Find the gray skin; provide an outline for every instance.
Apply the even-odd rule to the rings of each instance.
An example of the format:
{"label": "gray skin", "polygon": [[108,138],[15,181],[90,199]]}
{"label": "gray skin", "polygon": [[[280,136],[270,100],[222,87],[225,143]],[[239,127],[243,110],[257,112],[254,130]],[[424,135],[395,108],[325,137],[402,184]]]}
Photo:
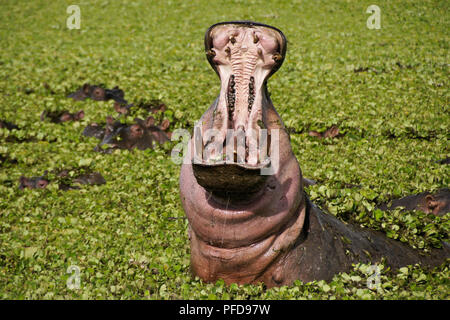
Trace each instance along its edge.
{"label": "gray skin", "polygon": [[91,85],[86,83],[80,88],[74,92],[69,94],[68,97],[73,99],[77,101],[82,101],[88,98],[98,101],[106,101],[112,99],[120,104],[127,105],[128,103],[124,98],[124,94],[123,90],[119,89],[117,86],[112,89],[108,89],[101,86],[95,85]]}
{"label": "gray skin", "polygon": [[37,188],[42,189],[46,188],[50,181],[45,178],[45,174],[42,176],[28,178],[23,176],[20,177],[19,182],[19,189],[22,190],[26,188],[31,189],[35,189]]}
{"label": "gray skin", "polygon": [[112,146],[111,150],[115,148],[132,150],[131,149],[136,148],[140,150],[144,150],[148,148],[153,148],[156,143],[161,144],[170,141],[170,132],[166,132],[171,123],[167,119],[162,121],[159,125],[155,124],[155,119],[150,115],[146,120],[135,118],[135,123],[128,125],[124,124],[119,121],[115,121],[112,117],[107,117],[106,126],[104,127],[94,123],[86,127],[83,132],[83,136],[95,137],[101,140],[100,145],[96,148],[98,151],[100,146],[107,144]]}
{"label": "gray skin", "polygon": [[71,113],[66,110],[62,111],[55,111],[57,112],[44,111],[42,112],[40,118],[42,122],[46,119],[44,118],[49,118],[51,122],[56,123],[60,123],[70,121],[78,121],[84,118],[84,112],[85,111],[81,110],[75,113]]}
{"label": "gray skin", "polygon": [[1,129],[5,128],[9,130],[13,130],[14,129],[19,130],[19,127],[16,125],[10,122],[6,121],[0,119],[0,129]]}
{"label": "gray skin", "polygon": [[[19,189],[22,190],[26,188],[31,189],[45,189],[50,182],[47,176],[49,171],[45,171],[43,175],[29,178],[21,176],[19,180]],[[76,176],[71,182],[78,184],[89,185],[101,185],[106,183],[106,181],[100,173],[96,172],[92,172]],[[79,189],[79,187],[68,184],[62,181],[59,185],[59,189],[64,190]],[[57,177],[64,178],[69,177],[69,170],[63,170],[57,173]]]}
{"label": "gray skin", "polygon": [[[297,279],[307,282],[315,280],[331,280],[334,275],[351,269],[353,263],[379,263],[384,259],[387,265],[393,268],[418,263],[427,268],[442,264],[450,255],[450,249],[446,243],[442,249],[433,249],[426,254],[398,241],[387,238],[384,234],[342,222],[320,210],[312,204],[303,190],[304,182],[300,168],[291,148],[289,135],[271,100],[266,87],[267,79],[281,66],[286,50],[286,39],[279,29],[252,22],[231,22],[217,24],[208,29],[205,38],[205,50],[209,61],[221,80],[221,91],[217,99],[201,118],[200,138],[194,135],[189,144],[190,149],[194,151],[182,166],[180,174],[180,198],[189,223],[189,233],[191,249],[191,269],[193,274],[208,282],[214,282],[222,278],[226,283],[264,283],[269,287],[292,284]],[[244,156],[239,156],[239,146],[230,147],[226,142],[226,130],[231,128],[246,135],[246,142],[251,143],[246,133],[259,128],[268,128],[270,144],[269,161],[261,157],[252,158],[248,149]],[[236,155],[220,163],[215,150],[209,154],[198,152],[222,144]],[[259,171],[273,165],[272,175],[260,175]],[[216,129],[218,133],[212,139],[203,128]],[[194,155],[201,157],[195,161]],[[278,145],[278,163],[276,154]]]}
{"label": "gray skin", "polygon": [[392,210],[396,208],[401,207],[405,210],[418,210],[438,216],[442,216],[450,212],[450,189],[446,188],[439,190],[433,194],[428,192],[421,193],[404,197],[399,199],[395,199],[390,202],[381,204],[378,208],[384,211],[387,210]]}

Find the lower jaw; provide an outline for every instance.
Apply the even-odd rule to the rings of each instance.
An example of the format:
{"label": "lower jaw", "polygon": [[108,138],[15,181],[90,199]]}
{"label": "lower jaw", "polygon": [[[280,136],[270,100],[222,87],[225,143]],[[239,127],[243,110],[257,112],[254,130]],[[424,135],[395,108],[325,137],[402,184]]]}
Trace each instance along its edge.
{"label": "lower jaw", "polygon": [[265,168],[269,162],[268,160],[265,164],[253,166],[244,164],[232,163],[221,163],[217,164],[201,163],[193,163],[193,172],[198,184],[218,198],[225,199],[242,200],[254,197],[254,195],[263,190],[268,177],[267,175],[261,175],[261,169]]}
{"label": "lower jaw", "polygon": [[[233,119],[232,111],[228,106],[226,116],[213,113],[211,125],[215,136],[205,135],[203,130],[201,138],[194,139],[194,147],[196,156],[193,161],[193,169],[195,177],[200,185],[217,196],[225,199],[230,196],[234,199],[240,199],[250,197],[262,189],[267,179],[267,175],[262,175],[261,170],[270,167],[271,136],[269,130],[260,130],[264,126],[261,109],[258,111],[259,117],[249,114],[245,121]],[[262,108],[261,101],[254,106],[255,109]],[[218,105],[216,110],[220,109],[225,110],[223,106]],[[243,122],[244,126],[238,124]]]}

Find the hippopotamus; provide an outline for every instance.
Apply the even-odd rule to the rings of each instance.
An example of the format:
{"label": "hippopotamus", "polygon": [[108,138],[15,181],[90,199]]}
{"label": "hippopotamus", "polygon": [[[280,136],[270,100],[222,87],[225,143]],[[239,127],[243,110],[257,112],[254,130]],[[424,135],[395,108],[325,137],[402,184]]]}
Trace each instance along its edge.
{"label": "hippopotamus", "polygon": [[14,129],[19,130],[19,127],[13,123],[6,121],[0,119],[0,129],[1,129],[5,128],[9,130],[13,130]]}
{"label": "hippopotamus", "polygon": [[155,99],[148,102],[140,102],[135,106],[135,104],[132,104],[124,105],[116,101],[115,100],[114,107],[115,111],[119,113],[120,114],[129,114],[131,108],[136,106],[136,109],[143,109],[153,114],[157,113],[164,114],[167,108],[165,104],[161,101],[157,99]]}
{"label": "hippopotamus", "polygon": [[434,193],[427,192],[423,192],[418,194],[410,195],[399,199],[395,199],[387,203],[383,203],[378,206],[379,209],[384,211],[387,210],[392,210],[399,207],[403,207],[405,211],[406,210],[420,210],[420,211],[438,216],[442,216],[450,212],[450,189],[446,188],[443,188]]}
{"label": "hippopotamus", "polygon": [[[81,189],[77,186],[73,186],[72,183],[78,184],[89,185],[101,185],[107,182],[99,172],[89,172],[77,174],[73,177],[70,176],[68,168],[62,170],[55,170],[52,172],[56,177],[59,183],[59,190]],[[48,177],[49,172],[46,170],[43,175],[28,178],[22,175],[19,180],[19,189],[22,190],[26,188],[29,189],[45,189],[49,184],[51,182]]]}
{"label": "hippopotamus", "polygon": [[343,136],[344,135],[339,132],[339,128],[335,125],[334,125],[327,129],[323,132],[314,131],[314,130],[308,132],[309,135],[314,137],[323,138],[334,138]]}
{"label": "hippopotamus", "polygon": [[310,201],[304,190],[301,168],[291,148],[289,134],[271,100],[267,87],[267,81],[281,66],[285,58],[287,47],[286,37],[280,30],[272,26],[250,21],[233,21],[214,24],[206,32],[204,42],[207,59],[220,79],[220,92],[218,97],[197,123],[188,145],[191,152],[187,152],[180,171],[180,199],[188,221],[191,256],[191,272],[206,282],[214,282],[221,279],[227,284],[234,283],[243,284],[263,282],[267,287],[289,285],[296,281],[331,280],[335,274],[351,270],[354,263],[377,263],[384,260],[386,264],[394,268],[417,263],[430,267],[439,265],[449,257],[450,247],[445,243],[442,249],[432,249],[426,254],[398,241],[388,238],[380,232],[345,223],[322,211]]}
{"label": "hippopotamus", "polygon": [[108,152],[116,148],[121,149],[131,149],[136,148],[140,150],[144,150],[148,148],[153,148],[156,143],[161,144],[170,141],[171,132],[167,131],[170,125],[169,119],[164,119],[158,124],[153,116],[149,116],[144,120],[136,117],[133,124],[128,125],[117,120],[110,116],[106,117],[106,123],[105,127],[95,123],[89,125],[84,129],[82,135],[90,137],[95,137],[101,140],[100,144],[94,149],[100,151],[100,147],[105,144],[112,145]]}
{"label": "hippopotamus", "polygon": [[104,88],[103,85],[90,85],[89,83],[85,83],[83,86],[76,91],[69,94],[67,97],[73,99],[77,101],[83,101],[88,98],[97,101],[107,101],[111,99],[118,103],[123,105],[127,105],[129,103],[124,98],[124,91],[117,86],[112,89]]}
{"label": "hippopotamus", "polygon": [[24,176],[21,176],[19,180],[19,189],[22,190],[26,188],[31,189],[37,189],[35,188],[43,189],[47,187],[50,182],[46,177],[47,173],[43,173],[45,174],[41,176],[37,176],[29,178],[28,178]]}
{"label": "hippopotamus", "polygon": [[66,110],[58,111],[51,111],[45,110],[41,113],[40,118],[40,120],[43,121],[47,118],[49,118],[51,122],[56,123],[60,123],[70,121],[78,121],[84,118],[84,114],[85,115],[83,110],[79,110],[78,112],[72,113]]}

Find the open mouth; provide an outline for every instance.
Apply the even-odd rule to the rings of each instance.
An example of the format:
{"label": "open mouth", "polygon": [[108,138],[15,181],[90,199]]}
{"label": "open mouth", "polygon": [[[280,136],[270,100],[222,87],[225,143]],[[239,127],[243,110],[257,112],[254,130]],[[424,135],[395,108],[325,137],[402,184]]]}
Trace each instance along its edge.
{"label": "open mouth", "polygon": [[282,64],[286,51],[286,40],[281,31],[273,27],[249,21],[233,21],[215,24],[208,29],[205,36],[205,47],[207,59],[220,78],[221,88],[219,96],[213,105],[202,118],[200,131],[195,139],[196,158],[193,165],[194,173],[199,184],[211,191],[242,192],[258,192],[268,177],[260,174],[261,169],[270,166],[271,135],[270,128],[266,118],[266,107],[271,104],[266,85],[267,80]]}

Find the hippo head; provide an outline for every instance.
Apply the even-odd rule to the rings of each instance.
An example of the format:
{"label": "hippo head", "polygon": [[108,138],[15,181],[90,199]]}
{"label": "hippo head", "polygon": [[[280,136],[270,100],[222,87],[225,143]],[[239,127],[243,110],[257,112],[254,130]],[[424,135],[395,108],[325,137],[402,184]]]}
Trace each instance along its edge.
{"label": "hippo head", "polygon": [[280,68],[286,53],[286,38],[279,29],[263,24],[246,21],[216,23],[208,29],[205,36],[205,48],[208,61],[219,76],[221,84],[219,96],[201,118],[194,130],[194,136],[191,140],[192,160],[182,166],[180,177],[181,200],[190,225],[191,252],[191,266],[194,273],[206,281],[214,281],[221,278],[228,282],[245,283],[263,281],[270,286],[285,282],[284,276],[275,270],[282,261],[284,253],[294,244],[302,230],[305,214],[305,202],[300,168],[291,148],[289,136],[271,101],[266,85],[270,76]]}
{"label": "hippo head", "polygon": [[286,51],[286,40],[281,31],[272,27],[252,22],[226,22],[213,25],[207,31],[205,37],[205,49],[208,61],[221,79],[221,91],[214,104],[203,116],[200,123],[202,132],[197,132],[196,157],[194,165],[194,173],[199,184],[218,195],[230,194],[234,193],[233,198],[239,197],[257,192],[262,188],[267,178],[267,174],[261,174],[261,169],[266,169],[271,166],[271,148],[272,136],[270,129],[280,127],[281,121],[277,116],[275,125],[271,121],[269,108],[273,108],[266,86],[267,80],[282,64]]}

